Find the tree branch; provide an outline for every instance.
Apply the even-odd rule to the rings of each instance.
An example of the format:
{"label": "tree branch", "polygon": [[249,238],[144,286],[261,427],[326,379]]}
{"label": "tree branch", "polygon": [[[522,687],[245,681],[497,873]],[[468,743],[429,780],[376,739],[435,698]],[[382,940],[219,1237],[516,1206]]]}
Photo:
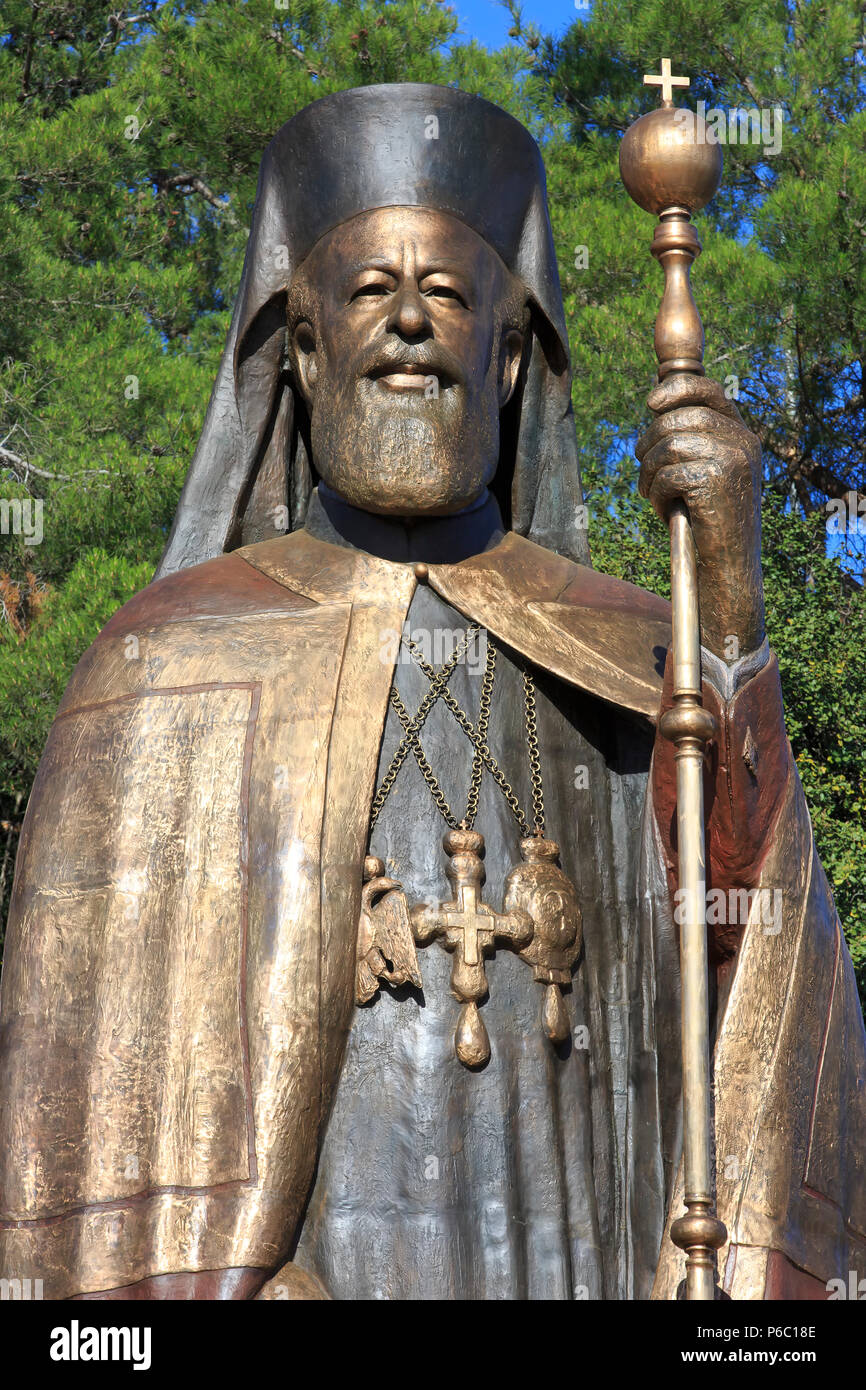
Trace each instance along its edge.
{"label": "tree branch", "polygon": [[27,473],[53,481],[73,481],[80,477],[98,474],[115,477],[109,469],[85,469],[73,475],[52,472],[38,467],[0,444],[0,460],[4,461],[9,467],[22,469]]}
{"label": "tree branch", "polygon": [[29,94],[29,89],[35,38],[36,21],[39,11],[39,0],[34,0],[31,10],[31,19],[26,48],[20,95],[20,100],[24,102]]}
{"label": "tree branch", "polygon": [[170,177],[164,180],[157,180],[159,187],[168,190],[177,190],[183,194],[194,191],[200,194],[211,205],[224,214],[229,224],[235,227],[239,225],[238,220],[229,203],[219,198],[200,176],[185,172]]}

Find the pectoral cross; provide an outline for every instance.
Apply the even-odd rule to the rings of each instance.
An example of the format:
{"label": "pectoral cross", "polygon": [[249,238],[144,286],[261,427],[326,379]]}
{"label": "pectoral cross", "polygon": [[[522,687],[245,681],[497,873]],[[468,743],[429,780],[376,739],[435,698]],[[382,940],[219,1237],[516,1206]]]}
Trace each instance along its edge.
{"label": "pectoral cross", "polygon": [[479,902],[478,889],[475,884],[463,882],[457,888],[456,908],[446,904],[442,911],[442,930],[447,938],[452,938],[459,944],[463,963],[467,966],[475,966],[482,962],[482,941],[492,937],[491,926],[491,910],[480,911],[485,905]]}
{"label": "pectoral cross", "polygon": [[489,992],[483,957],[492,954],[498,942],[518,951],[532,940],[533,926],[529,914],[519,909],[500,914],[480,900],[484,870],[480,855],[484,847],[483,835],[473,830],[455,829],[445,835],[443,845],[450,858],[447,874],[454,890],[454,900],[440,906],[417,905],[411,913],[414,938],[421,946],[439,937],[445,949],[453,954],[451,991],[463,1003],[455,1035],[457,1057],[468,1067],[482,1066],[490,1058],[490,1044],[486,1027],[479,1014],[478,1003]]}
{"label": "pectoral cross", "polygon": [[673,87],[680,87],[687,88],[690,84],[690,78],[671,75],[671,60],[664,57],[661,61],[661,75],[643,75],[643,84],[661,86],[662,106],[669,107],[673,105]]}

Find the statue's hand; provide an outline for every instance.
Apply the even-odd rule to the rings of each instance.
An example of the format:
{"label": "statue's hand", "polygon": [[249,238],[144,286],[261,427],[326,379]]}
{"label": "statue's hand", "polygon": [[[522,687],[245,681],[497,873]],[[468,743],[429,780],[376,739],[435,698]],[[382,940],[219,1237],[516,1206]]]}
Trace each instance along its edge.
{"label": "statue's hand", "polygon": [[657,417],[638,442],[635,453],[640,464],[639,489],[665,521],[673,502],[683,500],[688,507],[697,553],[702,642],[714,653],[729,662],[759,646],[764,636],[764,609],[760,551],[761,451],[758,439],[745,425],[734,403],[726,398],[719,383],[705,377],[671,374],[650,393],[647,404]]}

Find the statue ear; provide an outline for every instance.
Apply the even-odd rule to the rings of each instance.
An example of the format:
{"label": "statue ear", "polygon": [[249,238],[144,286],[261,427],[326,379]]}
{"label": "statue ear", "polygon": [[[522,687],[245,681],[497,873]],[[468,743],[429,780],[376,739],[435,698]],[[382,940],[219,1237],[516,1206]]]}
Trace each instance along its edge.
{"label": "statue ear", "polygon": [[297,322],[288,336],[288,352],[291,374],[308,408],[311,407],[317,384],[319,371],[316,338],[313,324],[306,317]]}
{"label": "statue ear", "polygon": [[498,378],[500,411],[504,409],[512,397],[517,386],[520,374],[524,348],[528,335],[513,327],[503,326],[499,347],[499,365]]}

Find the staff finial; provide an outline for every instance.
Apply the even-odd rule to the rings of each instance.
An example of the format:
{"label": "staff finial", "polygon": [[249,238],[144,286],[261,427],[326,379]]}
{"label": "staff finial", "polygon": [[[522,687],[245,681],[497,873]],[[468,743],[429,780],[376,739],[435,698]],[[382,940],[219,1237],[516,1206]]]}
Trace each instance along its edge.
{"label": "staff finial", "polygon": [[661,107],[673,107],[673,87],[687,88],[690,84],[690,78],[679,76],[672,76],[671,69],[671,60],[667,58],[661,58],[661,74],[657,75],[644,74],[643,79],[643,84],[661,86]]}

